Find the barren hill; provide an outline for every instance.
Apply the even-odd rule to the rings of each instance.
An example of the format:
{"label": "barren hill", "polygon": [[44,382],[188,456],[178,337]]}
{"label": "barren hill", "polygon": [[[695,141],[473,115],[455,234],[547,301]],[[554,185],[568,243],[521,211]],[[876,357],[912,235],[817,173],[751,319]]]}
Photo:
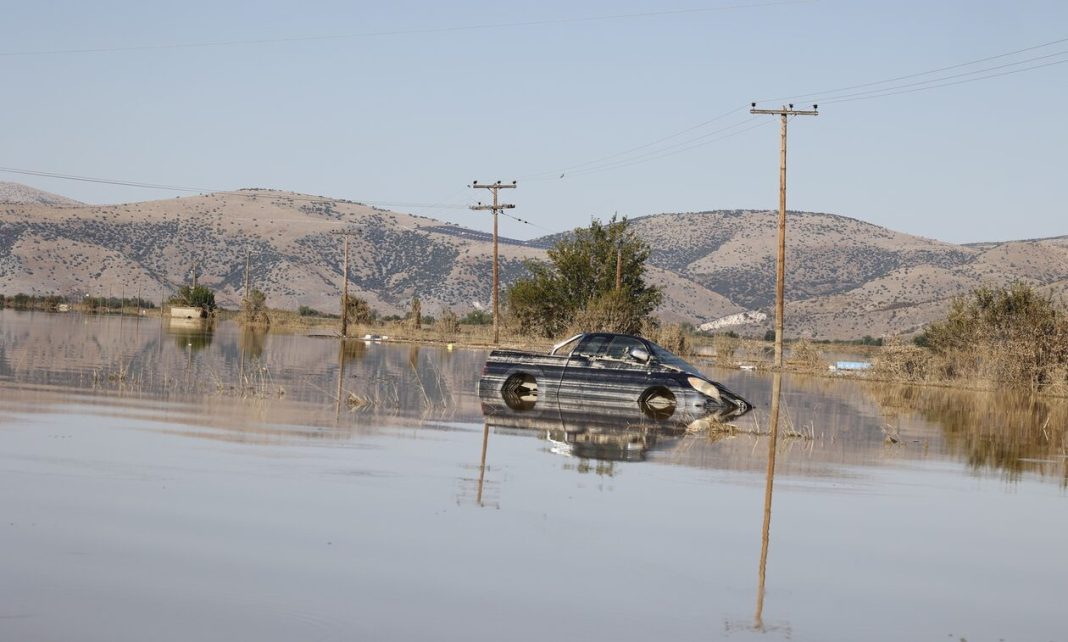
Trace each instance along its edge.
{"label": "barren hill", "polygon": [[[393,212],[349,201],[270,190],[245,190],[164,200],[104,206],[41,203],[0,203],[0,293],[45,293],[142,296],[155,301],[188,281],[195,262],[199,281],[214,288],[222,305],[235,306],[240,302],[246,251],[250,254],[252,284],[266,293],[271,306],[293,308],[302,305],[328,311],[336,309],[342,282],[343,232],[350,238],[350,288],[384,313],[401,312],[415,294],[424,301],[424,311],[433,315],[448,307],[461,314],[490,302],[491,238],[486,234],[425,217]],[[788,335],[846,338],[911,331],[943,314],[950,298],[984,283],[1003,284],[1020,278],[1060,295],[1068,289],[1068,237],[961,246],[903,234],[846,217],[813,213],[790,213],[788,245]],[[752,310],[770,311],[774,289],[776,213],[740,210],[647,216],[633,220],[636,231],[654,248],[649,278],[666,290],[665,303],[658,312],[667,319],[702,323]],[[501,239],[502,279],[506,284],[524,272],[523,260],[544,258],[544,249],[554,236],[528,242]],[[771,323],[740,328],[743,333],[761,334]]]}
{"label": "barren hill", "polygon": [[79,206],[84,204],[78,201],[30,187],[19,183],[0,181],[0,204],[36,204],[66,206]]}
{"label": "barren hill", "polygon": [[[264,290],[271,306],[294,308],[302,304],[328,311],[337,308],[342,282],[344,233],[350,240],[350,289],[384,313],[402,312],[414,295],[422,298],[424,311],[433,314],[448,306],[461,314],[477,306],[487,306],[490,298],[492,240],[489,235],[424,217],[394,212],[353,202],[270,190],[242,191],[109,206],[58,207],[33,204],[0,205],[0,293],[23,292],[135,296],[156,300],[188,282],[195,263],[199,282],[214,288],[221,305],[238,306],[241,297],[246,251],[250,253],[252,286]],[[738,306],[670,271],[654,270],[654,278],[670,295],[661,312],[675,319],[716,317],[736,311]],[[523,260],[544,257],[544,249],[525,242],[503,239],[500,261],[502,280],[506,284],[523,272]]]}

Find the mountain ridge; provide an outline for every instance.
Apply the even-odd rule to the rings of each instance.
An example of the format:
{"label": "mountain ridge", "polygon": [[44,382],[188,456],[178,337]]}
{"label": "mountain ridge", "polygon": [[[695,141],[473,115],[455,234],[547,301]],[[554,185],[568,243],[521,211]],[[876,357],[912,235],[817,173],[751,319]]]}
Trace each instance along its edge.
{"label": "mountain ridge", "polygon": [[[323,311],[336,309],[342,281],[342,237],[350,238],[350,289],[385,314],[403,312],[413,296],[420,296],[427,314],[450,308],[460,313],[489,303],[491,235],[425,216],[392,211],[354,201],[250,187],[244,190],[112,205],[59,205],[35,202],[0,204],[0,292],[133,295],[140,290],[153,300],[186,283],[195,262],[199,281],[216,289],[220,303],[234,307],[240,302],[246,251],[251,254],[251,282],[268,295],[269,305],[293,309],[303,304]],[[1001,285],[1019,279],[1058,296],[1068,289],[1068,236],[961,246],[898,232],[838,213],[790,212],[787,220],[787,335],[823,338],[854,338],[914,331],[945,313],[950,299],[982,284]],[[657,312],[668,321],[685,321],[698,325],[735,315],[743,319],[760,318],[743,312],[771,312],[777,232],[777,212],[761,210],[710,210],[699,212],[654,214],[630,219],[634,231],[651,245],[649,280],[665,289],[665,302]],[[565,233],[528,240],[500,238],[501,280],[505,285],[524,273],[523,261],[545,259],[545,248]],[[770,318],[739,329],[761,335]]]}

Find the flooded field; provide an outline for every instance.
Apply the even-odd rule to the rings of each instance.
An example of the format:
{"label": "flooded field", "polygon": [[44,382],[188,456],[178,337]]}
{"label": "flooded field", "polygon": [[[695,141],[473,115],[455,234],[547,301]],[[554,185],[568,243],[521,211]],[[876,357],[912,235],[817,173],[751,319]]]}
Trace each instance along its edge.
{"label": "flooded field", "polygon": [[[1065,437],[1068,409],[1063,401],[796,376],[782,378],[778,447],[768,449],[772,375],[703,367],[704,372],[758,405],[729,433],[699,429],[660,434],[618,432],[614,440],[579,445],[570,439],[576,420],[545,412],[525,424],[483,416],[476,388],[486,351],[360,342],[242,332],[233,324],[172,326],[153,319],[4,312],[0,321],[0,641],[255,640],[706,640],[710,639],[1064,641],[1063,593],[1068,587],[1068,467]],[[774,455],[773,486],[766,474]]]}

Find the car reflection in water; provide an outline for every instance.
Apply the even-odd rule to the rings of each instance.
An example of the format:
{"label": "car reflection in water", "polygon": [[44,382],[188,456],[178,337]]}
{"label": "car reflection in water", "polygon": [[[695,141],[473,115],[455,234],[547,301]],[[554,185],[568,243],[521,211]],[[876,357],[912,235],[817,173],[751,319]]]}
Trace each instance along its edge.
{"label": "car reflection in water", "polygon": [[635,405],[616,408],[598,407],[595,412],[581,407],[556,404],[551,407],[540,407],[529,400],[484,390],[480,397],[482,411],[487,425],[498,432],[536,433],[550,443],[550,452],[586,459],[609,461],[644,461],[649,450],[670,448],[687,430],[688,424],[682,421],[657,417],[641,410]]}

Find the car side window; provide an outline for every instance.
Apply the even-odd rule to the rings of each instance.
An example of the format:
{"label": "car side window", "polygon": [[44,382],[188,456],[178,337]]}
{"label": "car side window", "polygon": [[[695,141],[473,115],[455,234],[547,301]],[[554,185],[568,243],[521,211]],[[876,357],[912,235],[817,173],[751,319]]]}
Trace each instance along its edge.
{"label": "car side window", "polygon": [[600,356],[607,342],[608,337],[604,335],[593,335],[585,338],[574,351],[573,354],[589,356]]}
{"label": "car side window", "polygon": [[638,348],[645,349],[644,345],[639,341],[633,337],[621,336],[616,336],[606,348],[603,356],[616,359],[632,359],[629,355],[631,348]]}

